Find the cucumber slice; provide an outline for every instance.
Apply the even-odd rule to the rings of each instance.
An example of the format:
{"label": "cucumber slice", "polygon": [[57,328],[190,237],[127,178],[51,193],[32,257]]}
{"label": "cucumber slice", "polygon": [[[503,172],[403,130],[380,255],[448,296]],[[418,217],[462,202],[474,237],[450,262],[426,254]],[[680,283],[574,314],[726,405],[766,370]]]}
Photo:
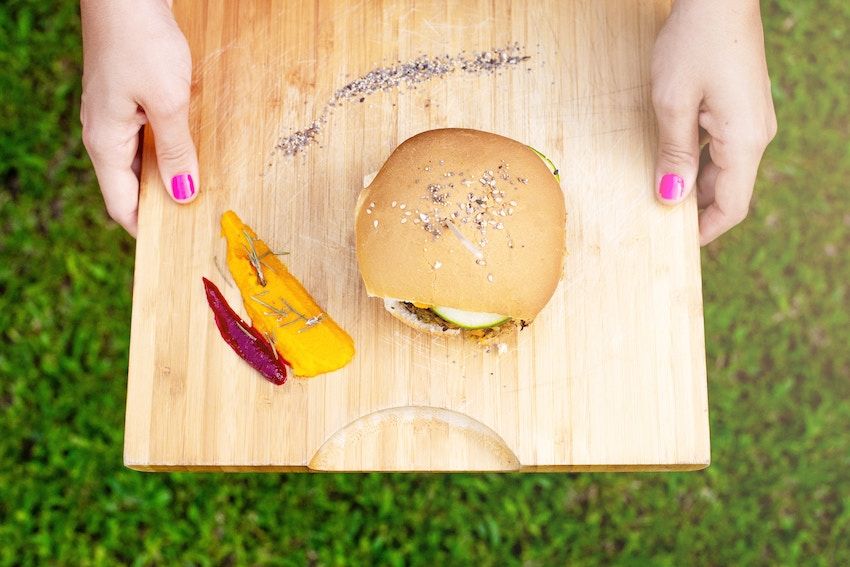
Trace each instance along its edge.
{"label": "cucumber slice", "polygon": [[511,319],[500,314],[481,312],[472,312],[446,307],[441,307],[437,306],[430,308],[434,313],[445,320],[467,329],[477,329],[493,327],[497,326]]}
{"label": "cucumber slice", "polygon": [[546,163],[550,170],[558,181],[560,182],[559,170],[551,160],[543,154],[534,148],[530,146],[529,147],[533,151]]}

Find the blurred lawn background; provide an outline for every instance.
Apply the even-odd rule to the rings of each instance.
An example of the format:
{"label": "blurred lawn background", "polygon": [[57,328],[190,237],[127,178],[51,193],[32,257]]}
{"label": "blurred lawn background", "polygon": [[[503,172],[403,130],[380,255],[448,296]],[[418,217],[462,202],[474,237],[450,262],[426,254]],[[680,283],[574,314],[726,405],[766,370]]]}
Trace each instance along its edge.
{"label": "blurred lawn background", "polygon": [[11,0],[0,6],[0,430],[0,565],[345,564],[705,565],[850,565],[850,157],[850,4],[844,0],[762,2],[780,131],[765,157],[750,220],[702,252],[713,462],[704,472],[676,474],[560,475],[285,475],[140,474],[121,467],[134,241],[107,219],[80,137],[78,114],[81,61],[76,1],[42,2]]}

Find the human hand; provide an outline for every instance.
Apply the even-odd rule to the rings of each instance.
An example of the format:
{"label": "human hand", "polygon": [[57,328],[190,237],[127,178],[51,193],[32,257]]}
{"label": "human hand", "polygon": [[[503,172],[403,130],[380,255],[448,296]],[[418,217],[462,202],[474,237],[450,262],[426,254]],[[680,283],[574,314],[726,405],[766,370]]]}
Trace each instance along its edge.
{"label": "human hand", "polygon": [[84,144],[91,158],[109,215],[135,237],[137,226],[141,128],[150,121],[156,140],[156,154],[161,177],[172,198],[179,203],[188,203],[197,196],[198,162],[188,123],[188,114],[191,73],[191,58],[187,42],[173,18],[170,3],[163,0],[81,0],[84,58],[83,90],[81,112]]}
{"label": "human hand", "polygon": [[[659,128],[659,145],[656,169],[656,195],[664,204],[678,204],[696,185],[700,219],[700,244],[707,244],[742,221],[747,215],[760,160],[767,145],[775,135],[777,127],[765,57],[763,34],[758,0],[677,0],[671,14],[657,38],[652,58],[652,96]],[[700,129],[708,135],[709,142],[700,162]]]}

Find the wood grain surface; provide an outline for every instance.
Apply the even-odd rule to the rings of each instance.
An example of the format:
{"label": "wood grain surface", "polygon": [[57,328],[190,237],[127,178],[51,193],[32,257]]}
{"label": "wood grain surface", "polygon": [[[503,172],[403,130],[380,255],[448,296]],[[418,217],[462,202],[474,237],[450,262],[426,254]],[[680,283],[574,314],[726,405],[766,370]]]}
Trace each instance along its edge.
{"label": "wood grain surface", "polygon": [[[654,38],[669,10],[669,0],[485,1],[239,2],[176,0],[174,10],[194,54],[191,125],[201,164],[200,197],[187,207],[169,200],[157,174],[152,135],[146,136],[136,258],[124,464],[144,470],[678,470],[703,468],[710,460],[700,271],[694,200],[672,210],[657,205],[652,194],[656,134],[649,96],[649,59]],[[423,130],[449,126],[483,129],[511,137],[543,150],[560,166],[569,219],[566,274],[552,300],[531,327],[508,339],[506,353],[488,352],[458,339],[434,338],[405,328],[365,294],[354,257],[353,210],[364,175],[376,171],[399,142]],[[358,355],[343,371],[276,387],[264,381],[228,348],[216,329],[204,296],[201,275],[215,280],[235,309],[243,311],[238,292],[224,272],[224,243],[217,221],[226,209],[233,209],[274,248],[291,251],[285,262],[326,309],[354,337]],[[336,89],[373,68],[413,57],[485,50],[518,41],[532,57],[524,64],[495,75],[453,75],[419,85],[415,90],[389,91],[335,109],[317,144],[295,158],[270,154],[279,136],[309,125]]]}

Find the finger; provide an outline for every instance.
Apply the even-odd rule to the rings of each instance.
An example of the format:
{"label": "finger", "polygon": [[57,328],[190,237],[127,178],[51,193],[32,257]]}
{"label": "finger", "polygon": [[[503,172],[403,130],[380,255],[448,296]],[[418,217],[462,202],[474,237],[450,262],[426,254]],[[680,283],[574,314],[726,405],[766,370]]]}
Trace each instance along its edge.
{"label": "finger", "polygon": [[697,180],[697,201],[699,210],[707,207],[714,201],[715,195],[715,187],[717,176],[720,171],[718,167],[711,159],[709,146],[705,146],[701,153],[699,174]]}
{"label": "finger", "polygon": [[188,122],[189,98],[189,87],[187,83],[184,88],[180,87],[179,92],[169,93],[168,97],[145,104],[145,109],[153,129],[158,165],[163,182],[172,198],[179,203],[188,203],[195,199],[198,193],[198,161]]}
{"label": "finger", "polygon": [[96,175],[101,186],[103,196],[107,211],[110,217],[135,238],[138,227],[137,221],[138,199],[138,179],[129,167],[118,167],[110,165],[103,165],[96,168]]}
{"label": "finger", "polygon": [[760,162],[765,149],[775,133],[775,122],[771,129],[771,116],[761,119],[758,114],[747,110],[747,105],[735,105],[727,101],[722,108],[735,108],[738,113],[704,114],[701,121],[712,137],[709,147],[710,159],[717,169],[713,186],[714,196],[713,202],[700,214],[700,238],[702,246],[709,243],[744,220],[747,216]]}
{"label": "finger", "polygon": [[[717,167],[716,179],[713,186],[714,192],[714,200],[700,214],[700,245],[706,245],[744,220],[748,214],[758,166],[758,159],[747,161],[735,161],[726,168]],[[716,163],[716,159],[713,154],[712,161]]]}
{"label": "finger", "polygon": [[[125,108],[100,109],[94,114],[90,113],[84,103],[81,115],[83,126],[83,141],[93,165],[109,216],[135,237],[137,228],[138,180],[132,169],[132,164],[138,149],[139,133],[141,117],[135,112],[136,106],[133,102]],[[126,118],[113,118],[122,115]]]}
{"label": "finger", "polygon": [[697,178],[699,154],[699,100],[666,96],[653,91],[653,99],[659,130],[659,143],[655,174],[657,191],[656,195],[664,204],[677,204],[693,189]]}
{"label": "finger", "polygon": [[131,168],[134,174],[138,178],[140,178],[142,161],[142,149],[144,145],[144,130],[145,129],[141,128],[138,135],[137,150],[132,163]]}

